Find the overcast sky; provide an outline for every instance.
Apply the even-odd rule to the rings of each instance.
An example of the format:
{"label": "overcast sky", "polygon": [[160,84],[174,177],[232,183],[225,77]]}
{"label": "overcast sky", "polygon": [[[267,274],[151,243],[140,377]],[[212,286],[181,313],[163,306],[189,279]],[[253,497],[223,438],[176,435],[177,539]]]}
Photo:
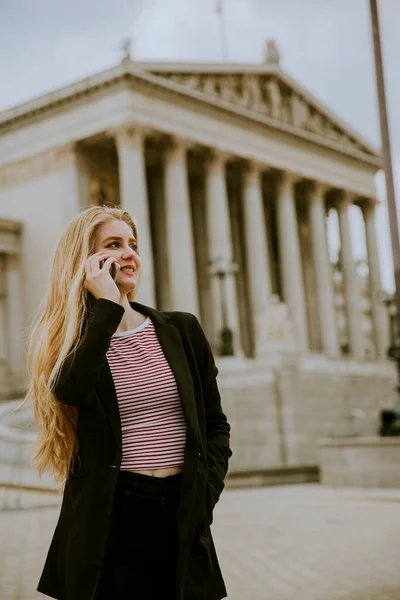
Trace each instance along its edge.
{"label": "overcast sky", "polygon": [[[222,61],[216,0],[67,0],[0,0],[0,111],[52,89],[113,65],[121,59],[120,42],[125,37],[134,37],[134,57],[139,60],[182,61]],[[283,68],[374,144],[380,144],[369,14],[369,0],[223,0],[229,61],[258,63],[263,60],[265,39],[274,37],[281,50]],[[380,5],[381,29],[395,174],[400,175],[400,115],[397,108],[400,104],[400,71],[398,64],[400,53],[400,0],[378,0]],[[389,236],[385,206],[381,206],[378,216],[378,229],[384,285],[391,289],[392,281]],[[360,218],[355,211],[353,218],[354,245],[357,257],[364,257],[365,251]],[[383,178],[378,178],[379,196],[384,199]],[[337,239],[331,235],[332,245]]]}

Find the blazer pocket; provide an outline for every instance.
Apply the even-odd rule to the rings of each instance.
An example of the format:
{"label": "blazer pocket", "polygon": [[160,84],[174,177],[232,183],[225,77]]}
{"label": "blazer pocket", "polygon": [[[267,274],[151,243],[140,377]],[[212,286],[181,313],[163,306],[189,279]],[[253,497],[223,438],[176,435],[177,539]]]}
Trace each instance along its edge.
{"label": "blazer pocket", "polygon": [[211,467],[208,468],[207,479],[203,498],[202,500],[197,529],[198,535],[205,531],[209,527],[210,527],[213,521],[213,511],[220,497],[220,495],[224,487],[224,483],[217,472]]}
{"label": "blazer pocket", "polygon": [[207,484],[211,485],[213,488],[216,495],[217,496],[216,501],[217,502],[225,486],[223,479],[222,479],[214,467],[208,467],[208,477]]}
{"label": "blazer pocket", "polygon": [[208,478],[206,485],[205,491],[205,495],[203,503],[202,520],[201,518],[202,525],[201,530],[203,531],[209,527],[210,527],[213,521],[213,513],[215,506],[219,500],[220,494],[219,488],[215,486],[211,478]]}
{"label": "blazer pocket", "polygon": [[210,527],[213,521],[213,511],[216,504],[218,500],[218,494],[211,484],[207,482],[203,504],[203,508],[200,525],[200,533],[204,532],[206,529]]}

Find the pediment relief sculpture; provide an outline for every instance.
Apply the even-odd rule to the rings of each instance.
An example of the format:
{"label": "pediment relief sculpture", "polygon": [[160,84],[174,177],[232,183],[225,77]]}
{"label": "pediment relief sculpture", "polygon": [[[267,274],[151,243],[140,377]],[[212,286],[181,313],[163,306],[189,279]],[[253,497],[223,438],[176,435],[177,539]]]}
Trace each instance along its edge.
{"label": "pediment relief sculpture", "polygon": [[370,155],[370,150],[310,103],[309,99],[303,96],[289,86],[275,74],[234,73],[230,74],[184,73],[173,73],[157,72],[156,74],[182,85],[188,86],[240,107],[265,115],[275,120],[330,140],[349,148],[356,149]]}

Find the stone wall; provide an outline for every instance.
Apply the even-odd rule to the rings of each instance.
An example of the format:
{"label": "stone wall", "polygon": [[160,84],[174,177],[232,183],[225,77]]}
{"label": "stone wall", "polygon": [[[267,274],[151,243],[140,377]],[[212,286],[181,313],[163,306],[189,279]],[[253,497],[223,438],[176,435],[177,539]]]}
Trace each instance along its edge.
{"label": "stone wall", "polygon": [[293,361],[272,367],[266,363],[245,367],[243,361],[219,362],[220,371],[219,380],[223,406],[231,426],[231,442],[233,453],[230,465],[230,473],[241,473],[287,467],[318,465],[318,438],[335,437],[376,436],[379,428],[379,410],[393,408],[396,398],[395,393],[396,377],[394,367],[389,363],[354,363],[350,361],[330,361],[320,357],[297,363]]}

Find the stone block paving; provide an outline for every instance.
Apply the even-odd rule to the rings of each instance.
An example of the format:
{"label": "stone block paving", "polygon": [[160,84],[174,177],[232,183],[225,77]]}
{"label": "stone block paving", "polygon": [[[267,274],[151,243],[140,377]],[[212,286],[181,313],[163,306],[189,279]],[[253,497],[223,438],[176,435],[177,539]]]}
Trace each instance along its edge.
{"label": "stone block paving", "polygon": [[[291,486],[235,490],[226,488],[215,510],[212,529],[218,556],[227,586],[229,600],[400,600],[400,490],[333,489],[318,485]],[[58,498],[50,494],[37,494],[25,492],[22,501],[23,509],[8,508],[0,511],[0,600],[32,600],[45,597],[34,591],[59,512]]]}

